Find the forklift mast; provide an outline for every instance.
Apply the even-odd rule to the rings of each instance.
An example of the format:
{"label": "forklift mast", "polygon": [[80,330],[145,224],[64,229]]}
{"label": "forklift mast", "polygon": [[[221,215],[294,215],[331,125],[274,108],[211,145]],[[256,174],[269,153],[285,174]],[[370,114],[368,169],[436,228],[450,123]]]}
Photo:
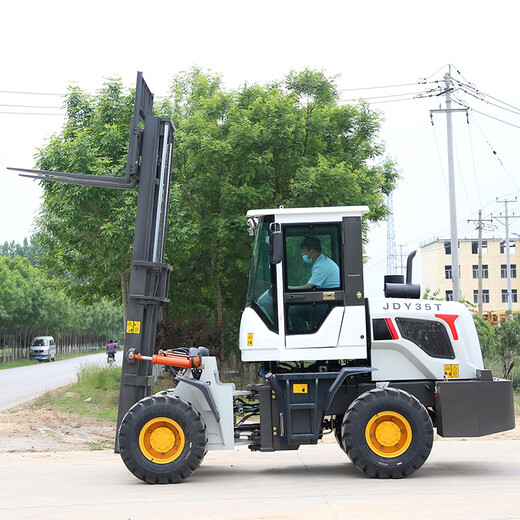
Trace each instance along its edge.
{"label": "forklift mast", "polygon": [[[125,327],[124,351],[117,427],[132,404],[151,394],[152,378],[152,364],[148,361],[135,362],[133,353],[151,356],[154,350],[159,306],[168,301],[169,276],[172,267],[164,262],[164,258],[171,180],[171,171],[175,128],[170,118],[153,116],[153,95],[144,80],[142,73],[138,71],[133,118],[131,119],[126,177],[103,176],[88,174],[13,168],[8,169],[21,172],[20,176],[46,181],[125,190],[138,188],[138,196],[133,251],[130,274],[128,303]],[[116,440],[115,452],[120,449]]]}
{"label": "forklift mast", "polygon": [[[159,306],[168,301],[169,276],[172,269],[164,260],[168,215],[172,159],[175,127],[170,119],[152,116],[153,97],[140,73],[138,75],[134,116],[132,121],[127,169],[136,172],[139,185],[133,253],[131,267],[125,333],[124,351],[117,426],[129,409],[134,403],[151,394],[152,380],[152,364],[148,362],[135,363],[129,353],[139,353],[146,356],[151,356],[154,350]],[[116,440],[116,452],[118,448]]]}

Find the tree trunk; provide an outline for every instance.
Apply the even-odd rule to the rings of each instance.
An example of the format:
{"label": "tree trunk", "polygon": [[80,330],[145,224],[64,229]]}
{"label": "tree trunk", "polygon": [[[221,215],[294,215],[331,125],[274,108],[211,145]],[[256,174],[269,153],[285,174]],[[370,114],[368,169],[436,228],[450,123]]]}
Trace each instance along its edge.
{"label": "tree trunk", "polygon": [[502,378],[504,379],[508,379],[511,371],[515,365],[515,360],[514,358],[512,359],[504,359],[503,362],[503,371]]}

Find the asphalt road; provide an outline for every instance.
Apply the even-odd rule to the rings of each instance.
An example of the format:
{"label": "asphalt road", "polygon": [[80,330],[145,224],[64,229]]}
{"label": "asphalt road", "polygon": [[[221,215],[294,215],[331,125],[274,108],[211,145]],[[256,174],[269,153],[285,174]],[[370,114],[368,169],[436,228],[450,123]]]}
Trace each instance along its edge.
{"label": "asphalt road", "polygon": [[[61,360],[58,358],[57,362],[43,363],[15,368],[0,370],[0,411],[13,407],[48,391],[76,381],[78,371],[83,363],[106,363],[106,354],[101,353]],[[117,353],[118,358],[120,361],[122,353]]]}
{"label": "asphalt road", "polygon": [[126,469],[119,456],[109,451],[95,452],[29,453],[0,454],[0,518],[10,519],[101,520],[105,519],[132,520],[157,518],[210,519],[238,520],[243,519],[400,519],[520,519],[520,441],[436,441],[430,458],[418,472],[403,480],[375,480],[367,478],[355,468],[336,444],[305,446],[294,452],[250,453],[246,446],[230,452],[209,452],[200,468],[180,485],[147,485],[138,480]]}

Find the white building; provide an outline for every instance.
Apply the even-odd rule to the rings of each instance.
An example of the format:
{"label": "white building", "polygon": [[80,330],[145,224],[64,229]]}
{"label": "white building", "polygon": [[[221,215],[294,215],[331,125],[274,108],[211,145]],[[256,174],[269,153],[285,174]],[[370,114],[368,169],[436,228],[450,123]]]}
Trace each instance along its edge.
{"label": "white building", "polygon": [[[505,240],[496,238],[482,240],[482,299],[484,311],[507,311],[508,307],[507,291],[508,287],[507,278],[507,265]],[[421,247],[422,270],[422,289],[439,290],[439,296],[449,300],[453,299],[451,252],[451,241],[438,239]],[[478,305],[478,241],[474,239],[459,239],[459,254],[461,298]],[[520,265],[520,239],[510,239],[510,256],[513,311],[520,310],[518,295],[520,286],[517,270]]]}

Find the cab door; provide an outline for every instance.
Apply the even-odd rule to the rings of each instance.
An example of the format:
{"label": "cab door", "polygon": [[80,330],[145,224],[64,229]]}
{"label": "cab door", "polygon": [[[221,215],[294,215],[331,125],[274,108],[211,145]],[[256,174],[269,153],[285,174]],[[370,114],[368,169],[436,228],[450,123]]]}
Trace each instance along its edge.
{"label": "cab door", "polygon": [[[345,217],[342,222],[307,224],[290,224],[283,226],[284,248],[284,275],[283,294],[285,337],[286,348],[328,348],[341,346],[366,348],[366,328],[363,289],[361,236],[361,218]],[[313,245],[318,248],[320,254],[314,262],[306,263],[301,253]],[[310,283],[313,288],[297,288]]]}

